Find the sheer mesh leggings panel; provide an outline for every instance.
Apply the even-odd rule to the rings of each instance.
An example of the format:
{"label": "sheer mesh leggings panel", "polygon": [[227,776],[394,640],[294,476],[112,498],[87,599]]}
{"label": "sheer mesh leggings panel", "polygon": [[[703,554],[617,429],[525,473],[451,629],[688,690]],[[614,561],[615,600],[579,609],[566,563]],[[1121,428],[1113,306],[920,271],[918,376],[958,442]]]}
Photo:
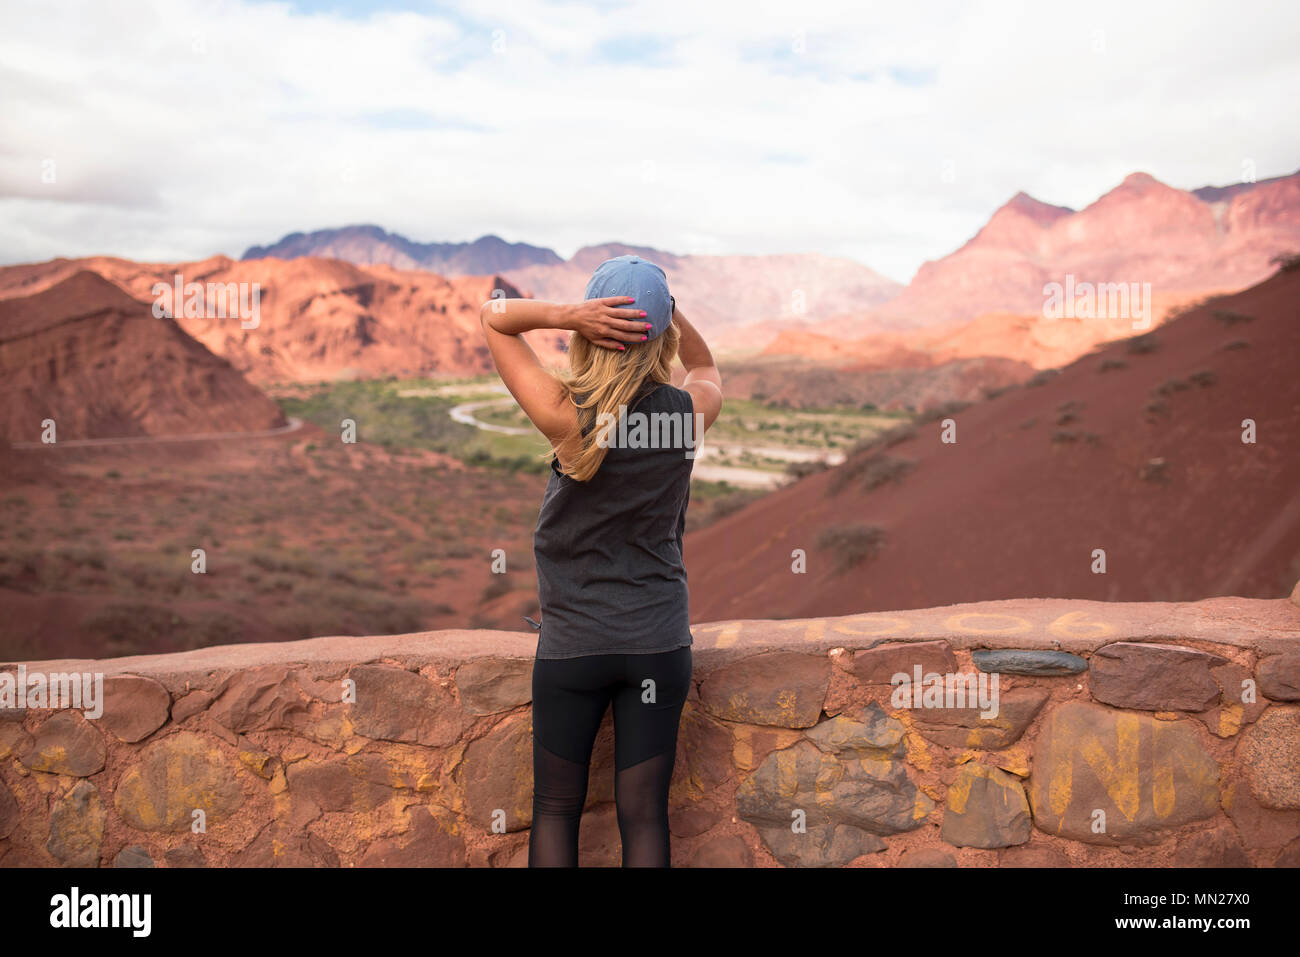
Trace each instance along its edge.
{"label": "sheer mesh leggings panel", "polygon": [[622,862],[624,867],[670,867],[670,845],[668,811],[668,793],[675,761],[675,747],[630,767],[615,772],[615,786],[617,815],[622,844]]}
{"label": "sheer mesh leggings panel", "polygon": [[588,764],[580,764],[554,754],[534,740],[534,781],[533,816],[529,844],[529,867],[576,867],[578,863],[579,828],[588,785]]}
{"label": "sheer mesh leggings panel", "polygon": [[[588,787],[589,766],[571,761],[552,753],[534,740],[534,779],[533,819],[529,843],[529,867],[577,867],[580,825]],[[617,818],[622,844],[622,863],[624,867],[670,867],[670,838],[668,816],[668,793],[675,761],[675,748],[615,773],[615,791]]]}
{"label": "sheer mesh leggings panel", "polygon": [[[668,652],[642,655],[598,655],[556,660],[535,660],[533,672],[534,778],[533,821],[529,844],[529,866],[577,866],[581,815],[586,799],[591,750],[600,725],[612,701],[614,711],[616,808],[625,866],[669,866],[668,792],[674,766],[680,714],[690,687],[692,666],[690,646]],[[652,684],[656,693],[646,693]]]}

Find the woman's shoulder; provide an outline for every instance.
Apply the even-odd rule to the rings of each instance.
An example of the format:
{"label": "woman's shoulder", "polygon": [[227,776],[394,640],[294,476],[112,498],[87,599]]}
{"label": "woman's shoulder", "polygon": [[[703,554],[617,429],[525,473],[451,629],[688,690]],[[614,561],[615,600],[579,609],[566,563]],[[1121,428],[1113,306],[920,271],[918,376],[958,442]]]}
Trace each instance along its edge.
{"label": "woman's shoulder", "polygon": [[693,400],[689,392],[670,383],[663,383],[656,388],[652,394],[662,403],[674,408],[685,409],[691,409]]}

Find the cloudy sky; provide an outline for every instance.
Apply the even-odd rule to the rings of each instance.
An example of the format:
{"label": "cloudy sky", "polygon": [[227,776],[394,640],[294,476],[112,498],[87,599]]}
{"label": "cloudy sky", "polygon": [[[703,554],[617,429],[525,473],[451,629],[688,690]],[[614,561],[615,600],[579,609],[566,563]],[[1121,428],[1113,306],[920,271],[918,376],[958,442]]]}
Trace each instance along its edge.
{"label": "cloudy sky", "polygon": [[1083,207],[1137,169],[1183,189],[1281,175],[1300,168],[1300,4],[1285,2],[889,3],[555,2],[532,0],[395,3],[184,0],[73,3],[5,0],[0,15],[0,263],[105,253],[147,260],[183,260],[243,250],[293,232],[366,222],[424,241],[463,241],[488,233],[553,248],[565,257],[584,244],[617,240],[694,253],[818,252],[855,258],[905,282],[922,261],[946,254],[970,237],[997,207],[1020,189],[1054,204]]}

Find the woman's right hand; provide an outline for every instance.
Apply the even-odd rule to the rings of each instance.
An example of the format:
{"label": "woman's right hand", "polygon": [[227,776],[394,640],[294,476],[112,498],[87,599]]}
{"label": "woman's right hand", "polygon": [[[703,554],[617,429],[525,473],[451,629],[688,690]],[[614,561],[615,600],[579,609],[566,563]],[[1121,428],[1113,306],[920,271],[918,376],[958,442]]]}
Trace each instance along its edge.
{"label": "woman's right hand", "polygon": [[569,306],[564,325],[596,345],[611,349],[625,349],[624,343],[645,341],[651,326],[645,319],[644,311],[634,308],[623,308],[634,302],[633,297],[616,296],[588,300]]}

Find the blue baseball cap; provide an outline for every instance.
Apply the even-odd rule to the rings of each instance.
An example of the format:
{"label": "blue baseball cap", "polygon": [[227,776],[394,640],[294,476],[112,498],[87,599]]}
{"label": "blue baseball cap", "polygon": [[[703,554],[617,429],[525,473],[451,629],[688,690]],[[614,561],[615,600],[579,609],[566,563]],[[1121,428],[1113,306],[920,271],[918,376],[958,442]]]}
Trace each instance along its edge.
{"label": "blue baseball cap", "polygon": [[647,334],[648,340],[656,338],[668,328],[672,320],[673,304],[664,270],[657,265],[638,256],[629,254],[606,260],[597,267],[587,285],[585,295],[586,300],[616,296],[632,296],[636,303],[625,306],[646,311],[645,321],[652,325]]}

